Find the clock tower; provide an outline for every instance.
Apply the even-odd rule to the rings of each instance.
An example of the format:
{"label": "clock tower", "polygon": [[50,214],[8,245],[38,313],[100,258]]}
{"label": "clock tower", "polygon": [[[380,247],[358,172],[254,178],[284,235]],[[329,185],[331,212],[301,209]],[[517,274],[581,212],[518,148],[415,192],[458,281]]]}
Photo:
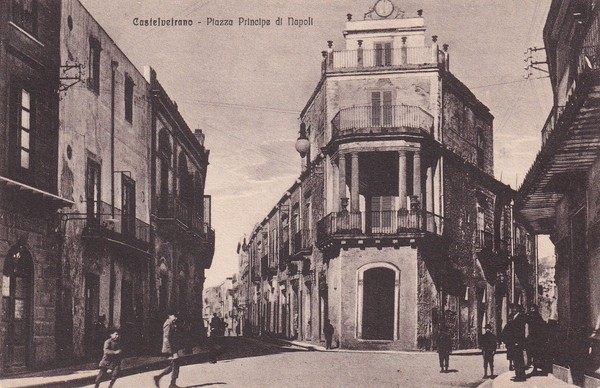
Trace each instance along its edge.
{"label": "clock tower", "polygon": [[365,15],[365,19],[375,19],[373,20],[382,19],[391,19],[400,18],[404,17],[404,11],[400,10],[393,0],[377,0],[374,4]]}

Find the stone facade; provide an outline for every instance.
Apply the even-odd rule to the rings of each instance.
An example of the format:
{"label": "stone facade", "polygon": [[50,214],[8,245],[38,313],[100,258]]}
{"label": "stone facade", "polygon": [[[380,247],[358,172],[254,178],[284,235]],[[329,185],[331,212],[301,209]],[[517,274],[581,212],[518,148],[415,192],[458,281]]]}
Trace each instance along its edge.
{"label": "stone facade", "polygon": [[0,374],[19,371],[25,368],[41,368],[55,364],[56,340],[54,335],[57,324],[56,295],[60,284],[60,269],[57,208],[71,204],[57,195],[56,183],[57,179],[56,163],[58,135],[58,95],[54,92],[58,86],[59,55],[58,55],[60,4],[52,1],[38,1],[36,8],[19,1],[1,1],[0,6],[0,109],[0,267],[3,271],[0,325]]}
{"label": "stone facade", "polygon": [[[301,114],[301,128],[297,148],[303,159],[303,172],[263,221],[256,225],[240,254],[249,255],[249,281],[239,283],[248,292],[249,316],[254,334],[320,341],[326,319],[334,324],[334,342],[338,347],[369,349],[434,349],[440,325],[451,326],[457,348],[476,348],[483,326],[489,322],[497,333],[505,322],[509,300],[527,305],[533,294],[527,271],[518,286],[517,265],[508,261],[519,256],[508,249],[517,232],[523,229],[523,241],[532,241],[511,211],[517,193],[493,178],[493,115],[464,85],[449,72],[447,47],[440,49],[435,36],[426,43],[423,17],[348,20],[345,32],[346,50],[334,50],[331,45],[323,52],[322,77]],[[521,260],[527,269],[531,266],[534,252],[529,242]],[[514,298],[521,290],[524,298]]]}

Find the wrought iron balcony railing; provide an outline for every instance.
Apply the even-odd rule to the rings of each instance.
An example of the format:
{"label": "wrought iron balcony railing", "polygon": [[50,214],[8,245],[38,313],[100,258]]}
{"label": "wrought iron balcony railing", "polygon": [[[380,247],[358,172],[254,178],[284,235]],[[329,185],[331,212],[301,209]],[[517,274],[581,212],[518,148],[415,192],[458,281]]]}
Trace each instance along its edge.
{"label": "wrought iron balcony railing", "polygon": [[334,117],[332,121],[332,138],[339,138],[354,135],[395,134],[409,133],[418,134],[432,134],[434,121],[433,116],[419,106],[399,105],[391,105],[389,106],[357,106],[341,109]]}
{"label": "wrought iron balcony railing", "polygon": [[150,228],[149,224],[135,217],[133,213],[129,214],[117,208],[114,209],[114,217],[113,214],[113,209],[110,204],[100,201],[88,201],[88,207],[86,227],[86,234],[90,236],[100,236],[111,237],[125,243],[130,243],[134,245],[143,244],[149,244],[150,240]]}
{"label": "wrought iron balcony railing", "polygon": [[292,244],[292,254],[294,255],[310,249],[312,242],[311,234],[309,230],[303,229],[298,231],[293,235]]}
{"label": "wrought iron balcony railing", "polygon": [[378,235],[401,236],[407,234],[417,234],[426,233],[441,236],[444,231],[444,218],[438,215],[421,210],[417,211],[399,210],[401,211],[343,212],[331,213],[326,216],[317,223],[317,233],[319,241],[338,235],[350,236],[373,235]]}
{"label": "wrought iron balcony railing", "polygon": [[203,218],[200,213],[193,211],[189,205],[176,196],[172,195],[158,196],[158,218],[177,220],[181,225],[198,233],[204,234],[208,233],[209,225],[205,223]]}

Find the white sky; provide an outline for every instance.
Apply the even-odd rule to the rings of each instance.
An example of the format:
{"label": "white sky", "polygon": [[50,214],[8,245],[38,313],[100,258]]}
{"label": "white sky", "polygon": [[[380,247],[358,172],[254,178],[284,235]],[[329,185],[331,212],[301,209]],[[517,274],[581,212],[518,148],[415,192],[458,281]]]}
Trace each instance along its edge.
{"label": "white sky", "polygon": [[[174,100],[191,128],[202,128],[206,134],[206,146],[211,150],[206,192],[213,196],[212,218],[217,242],[212,268],[207,271],[206,286],[218,285],[225,277],[237,272],[236,244],[244,234],[249,234],[254,224],[262,219],[300,173],[300,159],[294,149],[299,123],[299,113],[319,80],[321,51],[326,49],[326,40],[334,40],[334,49],[343,49],[343,31],[347,12],[359,20],[375,0],[320,1],[316,0],[174,0],[80,0],[138,68],[148,64],[155,69],[161,83]],[[429,36],[438,35],[440,44],[450,44],[451,70],[495,115],[494,127],[495,175],[513,187],[520,184],[541,145],[540,131],[552,104],[550,82],[545,73],[535,71],[531,80],[524,80],[524,50],[529,47],[543,47],[542,31],[551,0],[408,0],[396,1],[408,16],[416,15],[417,9],[423,9]],[[183,18],[201,22],[193,27],[135,27],[131,21],[135,18]],[[304,18],[312,17],[315,25],[302,28],[272,25],[278,16]],[[271,19],[271,27],[236,26],[239,17]],[[206,26],[207,17],[234,20],[234,26]],[[553,254],[549,244],[541,244],[540,256]],[[541,51],[536,59],[545,60]]]}

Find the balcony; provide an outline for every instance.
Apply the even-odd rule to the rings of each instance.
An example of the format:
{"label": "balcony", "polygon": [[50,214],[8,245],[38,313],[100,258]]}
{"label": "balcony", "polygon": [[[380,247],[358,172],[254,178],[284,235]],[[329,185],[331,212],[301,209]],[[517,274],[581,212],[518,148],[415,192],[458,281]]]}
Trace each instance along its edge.
{"label": "balcony", "polygon": [[597,129],[600,125],[600,105],[597,100],[600,93],[600,45],[581,47],[573,74],[566,75],[568,82],[566,89],[567,100],[564,107],[560,106],[553,108],[542,130],[543,144],[519,191],[524,199],[520,211],[536,234],[552,234],[555,218],[555,208],[558,202],[573,186],[581,186],[586,173],[595,161],[600,150],[600,133]]}
{"label": "balcony", "polygon": [[126,215],[119,209],[114,208],[114,217],[113,215],[112,206],[102,201],[88,202],[89,210],[82,238],[92,239],[96,238],[103,239],[122,245],[132,247],[140,250],[147,251],[150,245],[150,225],[136,218]]}
{"label": "balcony", "polygon": [[322,72],[326,73],[368,71],[373,71],[395,69],[418,69],[424,67],[440,67],[444,68],[446,63],[445,57],[445,53],[437,48],[437,46],[421,47],[405,47],[394,49],[374,49],[340,50],[324,54],[324,59],[322,63]]}
{"label": "balcony", "polygon": [[476,249],[479,250],[493,250],[493,234],[489,232],[482,230],[477,230],[476,235]]}
{"label": "balcony", "polygon": [[312,249],[312,242],[311,231],[303,229],[298,231],[293,235],[292,244],[292,254],[293,258],[297,258],[310,253]]}
{"label": "balcony", "polygon": [[384,136],[404,134],[419,135],[433,135],[433,116],[420,107],[405,105],[394,105],[392,106],[357,106],[341,109],[334,117],[332,121],[332,139],[339,139],[351,137],[373,137],[373,135]]}
{"label": "balcony", "polygon": [[345,211],[329,214],[319,221],[317,225],[317,232],[318,244],[322,246],[332,239],[362,239],[371,238],[375,239],[394,238],[415,238],[429,236],[443,236],[444,226],[444,218],[440,216],[422,210],[414,211],[401,210],[395,211],[349,212]]}
{"label": "balcony", "polygon": [[189,231],[199,235],[207,235],[209,232],[210,226],[205,222],[200,214],[194,211],[178,197],[171,195],[158,197],[158,209],[157,214],[160,225],[168,228],[174,226],[178,227],[182,231]]}

